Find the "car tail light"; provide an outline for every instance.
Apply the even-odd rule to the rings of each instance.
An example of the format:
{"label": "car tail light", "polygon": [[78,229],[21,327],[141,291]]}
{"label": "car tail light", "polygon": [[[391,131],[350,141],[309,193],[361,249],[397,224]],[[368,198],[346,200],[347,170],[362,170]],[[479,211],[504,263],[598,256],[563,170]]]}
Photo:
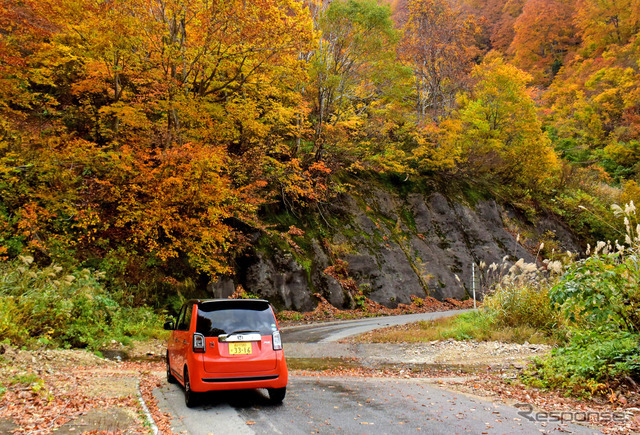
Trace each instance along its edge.
{"label": "car tail light", "polygon": [[204,353],[206,348],[205,343],[205,338],[202,334],[196,333],[194,333],[193,338],[193,352],[195,352]]}
{"label": "car tail light", "polygon": [[274,331],[272,335],[273,349],[276,350],[282,350],[282,345],[281,336],[279,331]]}

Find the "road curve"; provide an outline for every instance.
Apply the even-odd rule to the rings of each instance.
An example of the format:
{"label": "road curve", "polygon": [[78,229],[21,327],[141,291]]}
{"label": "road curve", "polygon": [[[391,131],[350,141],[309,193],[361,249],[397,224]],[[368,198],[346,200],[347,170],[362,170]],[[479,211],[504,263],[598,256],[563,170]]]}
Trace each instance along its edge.
{"label": "road curve", "polygon": [[472,310],[451,310],[439,312],[411,314],[394,316],[376,317],[353,320],[338,321],[309,325],[298,325],[285,327],[281,328],[284,343],[322,343],[338,341],[344,338],[364,333],[373,330],[388,327],[452,316]]}

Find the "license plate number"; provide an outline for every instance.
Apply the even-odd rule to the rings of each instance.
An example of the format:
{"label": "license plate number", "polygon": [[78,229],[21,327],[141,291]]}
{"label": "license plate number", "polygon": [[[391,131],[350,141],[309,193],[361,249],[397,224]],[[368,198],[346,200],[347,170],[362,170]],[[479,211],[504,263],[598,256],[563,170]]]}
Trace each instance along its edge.
{"label": "license plate number", "polygon": [[250,342],[242,342],[238,343],[229,343],[229,354],[232,355],[248,355],[252,353],[252,346]]}

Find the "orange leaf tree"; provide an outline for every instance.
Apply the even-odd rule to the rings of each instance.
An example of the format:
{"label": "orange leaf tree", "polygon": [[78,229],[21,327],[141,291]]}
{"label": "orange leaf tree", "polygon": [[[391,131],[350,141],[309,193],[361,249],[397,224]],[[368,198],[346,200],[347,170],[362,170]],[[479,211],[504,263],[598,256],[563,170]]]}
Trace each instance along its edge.
{"label": "orange leaf tree", "polygon": [[411,0],[407,3],[403,29],[403,39],[399,49],[402,56],[414,71],[415,109],[419,122],[426,116],[435,119],[447,114],[454,106],[456,94],[464,88],[466,76],[470,70],[472,57],[477,54],[474,41],[477,30],[475,22],[462,11],[454,9],[447,0]]}
{"label": "orange leaf tree", "polygon": [[530,0],[525,5],[522,13],[517,19],[514,24],[515,35],[510,47],[510,52],[514,53],[514,61],[519,67],[528,71],[540,82],[548,85],[563,64],[565,56],[577,46],[578,40],[573,22],[574,9],[572,0]]}
{"label": "orange leaf tree", "polygon": [[[311,20],[299,2],[293,0],[225,1],[141,0],[98,2],[87,0],[26,0],[19,6],[2,3],[0,22],[12,45],[2,52],[5,61],[17,53],[16,62],[0,62],[0,80],[14,84],[2,97],[2,113],[16,112],[33,127],[30,135],[15,119],[0,128],[19,135],[1,142],[14,149],[1,155],[3,191],[10,188],[12,195],[2,197],[5,211],[0,231],[21,235],[13,251],[29,246],[39,254],[53,258],[77,256],[80,260],[118,265],[119,272],[130,271],[129,280],[144,279],[144,268],[182,262],[199,271],[214,274],[228,270],[227,256],[241,240],[233,222],[254,223],[256,209],[267,193],[263,161],[293,135],[291,126],[299,99],[291,90],[306,73],[297,56],[313,39]],[[28,34],[37,42],[32,49],[19,50],[25,28],[7,25],[9,16],[20,15],[22,7],[30,11],[29,23],[47,22],[48,35]],[[23,78],[19,73],[21,63],[29,67]]]}

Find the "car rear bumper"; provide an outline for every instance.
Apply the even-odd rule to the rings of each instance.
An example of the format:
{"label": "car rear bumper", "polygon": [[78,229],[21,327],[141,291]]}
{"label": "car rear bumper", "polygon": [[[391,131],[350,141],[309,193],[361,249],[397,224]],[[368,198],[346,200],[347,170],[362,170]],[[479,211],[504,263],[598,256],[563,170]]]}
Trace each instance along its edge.
{"label": "car rear bumper", "polygon": [[283,351],[277,351],[277,357],[275,367],[270,369],[265,369],[259,365],[255,365],[254,370],[239,370],[235,372],[210,372],[205,370],[204,361],[204,354],[198,353],[192,354],[188,364],[191,391],[200,392],[227,390],[251,389],[260,388],[282,388],[287,386],[288,380],[288,371],[285,357]]}
{"label": "car rear bumper", "polygon": [[249,374],[242,376],[230,376],[226,375],[221,377],[206,376],[195,379],[191,375],[191,389],[196,392],[201,392],[223,390],[245,389],[264,388],[281,388],[286,387],[288,380],[288,374],[285,368],[284,372],[279,370],[271,373]]}

